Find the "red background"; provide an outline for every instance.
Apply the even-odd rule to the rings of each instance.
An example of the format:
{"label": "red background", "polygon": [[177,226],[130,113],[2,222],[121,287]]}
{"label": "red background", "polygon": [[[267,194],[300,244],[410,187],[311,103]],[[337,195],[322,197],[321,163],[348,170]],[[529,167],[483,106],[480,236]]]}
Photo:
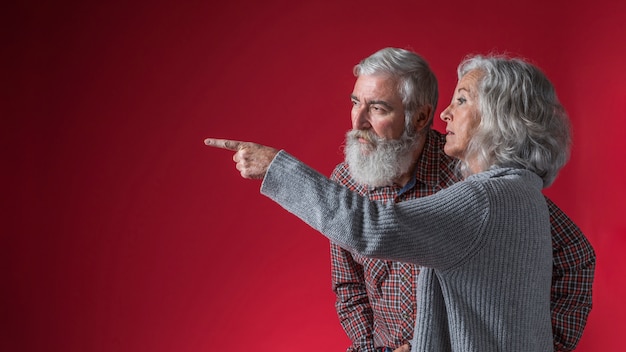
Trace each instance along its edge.
{"label": "red background", "polygon": [[619,0],[575,2],[481,0],[477,1],[232,1],[221,2],[147,1],[62,1],[43,3],[24,1],[3,10],[2,86],[3,224],[0,263],[2,269],[0,351],[289,351],[342,351],[348,342],[336,318],[330,287],[328,241],[258,193],[259,182],[241,180],[228,152],[205,147],[202,142],[206,136],[250,140],[285,149],[327,175],[342,158],[341,145],[349,124],[350,95],[354,80],[350,69],[362,58],[385,46],[409,47],[427,57],[440,81],[440,111],[449,102],[456,80],[455,67],[467,53],[505,52],[529,58],[543,69],[552,80],[574,123],[573,158],[547,193],[580,225],[596,249],[598,261],[594,288],[594,306],[578,351],[620,350],[624,344],[625,319],[626,221],[624,216],[626,127],[626,2]]}

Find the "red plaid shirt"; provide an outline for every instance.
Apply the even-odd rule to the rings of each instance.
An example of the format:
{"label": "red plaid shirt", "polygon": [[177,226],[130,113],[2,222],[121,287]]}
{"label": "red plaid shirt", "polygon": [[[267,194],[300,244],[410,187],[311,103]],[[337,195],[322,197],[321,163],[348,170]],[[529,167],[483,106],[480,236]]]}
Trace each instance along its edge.
{"label": "red plaid shirt", "polygon": [[[374,352],[375,347],[387,347],[396,348],[412,339],[416,312],[416,279],[420,269],[416,265],[367,258],[349,252],[331,243],[332,288],[336,295],[336,308],[341,324],[352,343],[347,352]],[[549,199],[548,204],[551,215],[554,260],[551,305],[555,351],[569,351],[575,348],[582,334],[591,306],[592,283],[595,264],[595,254],[590,244],[577,226]],[[356,183],[352,178],[345,163],[338,164],[330,178],[351,190],[374,200],[399,202],[430,195],[459,181],[454,174],[454,160],[444,153],[445,136],[433,130],[429,134],[422,153],[418,161],[414,179],[403,187],[391,186],[372,189]]]}

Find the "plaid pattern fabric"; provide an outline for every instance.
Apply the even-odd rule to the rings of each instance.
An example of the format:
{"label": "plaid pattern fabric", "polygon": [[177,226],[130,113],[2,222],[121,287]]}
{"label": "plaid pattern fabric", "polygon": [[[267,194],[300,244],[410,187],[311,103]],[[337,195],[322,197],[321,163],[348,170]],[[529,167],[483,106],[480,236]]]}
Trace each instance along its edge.
{"label": "plaid pattern fabric", "polygon": [[592,288],[596,259],[595,253],[590,243],[578,227],[550,200],[546,197],[550,215],[552,235],[553,257],[553,272],[551,292],[551,309],[555,351],[571,351],[575,349],[582,335],[587,319],[592,307]]}
{"label": "plaid pattern fabric", "polygon": [[[332,288],[336,295],[336,308],[341,324],[352,343],[346,352],[374,352],[376,347],[398,347],[412,339],[416,312],[416,280],[420,268],[410,264],[366,258],[349,252],[331,243]],[[569,351],[575,348],[582,334],[591,306],[591,288],[595,266],[595,254],[590,244],[580,230],[553,202],[546,198],[551,215],[554,263],[551,302],[555,351]],[[458,180],[454,174],[454,160],[444,153],[445,136],[433,130],[429,134],[415,171],[415,179],[403,188],[396,186],[370,188],[356,183],[351,177],[346,163],[338,164],[330,178],[353,191],[377,201],[390,202],[399,202],[430,195],[451,185]]]}

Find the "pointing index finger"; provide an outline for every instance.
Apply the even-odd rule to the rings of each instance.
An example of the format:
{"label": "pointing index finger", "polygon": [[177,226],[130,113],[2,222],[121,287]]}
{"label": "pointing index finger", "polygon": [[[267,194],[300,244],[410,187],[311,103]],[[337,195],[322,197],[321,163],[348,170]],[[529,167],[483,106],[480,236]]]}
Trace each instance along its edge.
{"label": "pointing index finger", "polygon": [[204,141],[205,145],[233,151],[238,151],[244,142],[224,139],[208,138],[207,137]]}

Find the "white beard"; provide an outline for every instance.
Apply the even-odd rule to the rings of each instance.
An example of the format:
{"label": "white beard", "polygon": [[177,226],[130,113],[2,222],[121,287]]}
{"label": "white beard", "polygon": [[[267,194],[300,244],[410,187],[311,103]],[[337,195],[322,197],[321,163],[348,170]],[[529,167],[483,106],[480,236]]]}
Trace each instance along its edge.
{"label": "white beard", "polygon": [[[399,140],[390,140],[378,137],[372,131],[352,130],[346,134],[346,141],[344,150],[345,156],[345,160],[348,164],[351,175],[357,183],[373,187],[390,186],[398,178],[409,171],[414,162],[414,153],[418,146],[418,140],[417,136],[408,136],[406,131]],[[359,138],[363,138],[369,142],[368,144],[359,143]]]}

